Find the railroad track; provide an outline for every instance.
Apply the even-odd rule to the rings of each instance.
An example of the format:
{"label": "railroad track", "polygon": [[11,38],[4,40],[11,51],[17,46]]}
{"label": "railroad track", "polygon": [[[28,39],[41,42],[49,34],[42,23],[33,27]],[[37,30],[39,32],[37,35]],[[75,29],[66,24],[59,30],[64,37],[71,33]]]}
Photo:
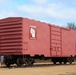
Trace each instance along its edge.
{"label": "railroad track", "polygon": [[[56,65],[51,63],[35,63],[34,65],[30,66],[23,65],[22,67],[17,67],[16,64],[10,66],[9,68],[30,68],[39,67],[37,68],[42,67],[49,67],[62,66],[69,66],[76,65],[76,62],[72,63],[74,64],[67,64],[69,63],[65,64],[61,64],[57,63]],[[2,68],[7,68],[4,64]]]}

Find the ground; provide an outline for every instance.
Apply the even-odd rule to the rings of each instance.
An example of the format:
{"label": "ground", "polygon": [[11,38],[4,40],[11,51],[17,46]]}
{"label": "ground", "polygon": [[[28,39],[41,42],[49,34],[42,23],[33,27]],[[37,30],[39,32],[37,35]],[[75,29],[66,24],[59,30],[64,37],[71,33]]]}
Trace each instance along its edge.
{"label": "ground", "polygon": [[0,75],[76,75],[76,62],[74,63],[71,65],[70,64],[64,65],[60,65],[56,64],[58,65],[54,65],[51,63],[52,64],[48,63],[36,64],[34,66],[28,67],[17,68],[16,66],[9,68],[4,68],[6,67],[0,68]]}

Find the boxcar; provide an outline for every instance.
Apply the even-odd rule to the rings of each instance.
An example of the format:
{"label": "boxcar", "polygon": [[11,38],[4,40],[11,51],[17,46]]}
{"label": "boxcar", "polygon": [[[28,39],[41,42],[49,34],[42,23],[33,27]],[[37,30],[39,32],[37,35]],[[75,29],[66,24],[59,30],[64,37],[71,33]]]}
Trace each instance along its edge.
{"label": "boxcar", "polygon": [[29,65],[27,66],[32,65],[33,65],[35,59],[40,59],[42,60],[47,59],[51,59],[51,60],[55,65],[57,61],[58,62],[61,64],[62,64],[62,61],[65,65],[68,61],[71,65],[73,61],[76,56],[76,31],[74,30],[69,29],[53,25],[54,24],[50,24],[43,22],[37,21],[26,18],[18,17],[8,17],[10,18],[1,19],[0,22],[0,55],[3,55],[4,57],[4,62],[7,67],[8,67],[12,64],[16,63],[18,67],[19,66],[22,66],[24,64]]}

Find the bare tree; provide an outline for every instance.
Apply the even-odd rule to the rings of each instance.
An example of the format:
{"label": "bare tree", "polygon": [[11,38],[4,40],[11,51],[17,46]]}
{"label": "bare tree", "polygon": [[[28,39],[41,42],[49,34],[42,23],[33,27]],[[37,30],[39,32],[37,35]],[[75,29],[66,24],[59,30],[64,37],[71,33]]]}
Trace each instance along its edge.
{"label": "bare tree", "polygon": [[76,26],[75,23],[67,23],[67,28],[71,29],[76,30]]}

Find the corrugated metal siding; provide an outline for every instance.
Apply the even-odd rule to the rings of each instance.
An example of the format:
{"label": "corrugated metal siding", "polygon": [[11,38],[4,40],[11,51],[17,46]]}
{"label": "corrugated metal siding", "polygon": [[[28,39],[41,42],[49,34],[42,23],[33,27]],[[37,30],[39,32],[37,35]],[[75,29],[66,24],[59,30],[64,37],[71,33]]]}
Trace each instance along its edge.
{"label": "corrugated metal siding", "polygon": [[18,52],[19,49],[19,51],[22,50],[22,18],[5,18],[7,19],[0,20],[0,51],[3,52],[11,52],[9,53],[13,52],[11,53],[15,52]]}

